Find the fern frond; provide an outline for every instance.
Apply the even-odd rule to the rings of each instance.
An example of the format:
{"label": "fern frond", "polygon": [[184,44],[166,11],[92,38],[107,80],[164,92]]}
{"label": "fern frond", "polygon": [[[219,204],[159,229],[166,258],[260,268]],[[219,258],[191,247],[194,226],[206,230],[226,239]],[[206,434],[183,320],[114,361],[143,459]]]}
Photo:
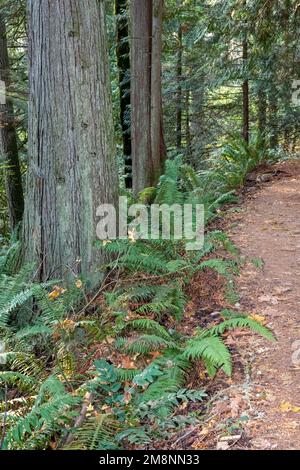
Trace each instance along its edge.
{"label": "fern frond", "polygon": [[271,341],[275,341],[275,338],[271,331],[256,321],[248,317],[237,317],[230,319],[226,320],[219,324],[209,329],[204,335],[206,336],[223,334],[226,330],[240,328],[249,328],[256,332],[267,339]]}
{"label": "fern frond", "polygon": [[63,447],[67,450],[103,450],[107,449],[111,450],[115,450],[119,448],[115,442],[115,437],[120,430],[120,424],[113,418],[115,417],[106,414],[102,414],[95,417],[93,417],[86,420],[83,426],[73,431],[73,439],[70,445]]}
{"label": "fern frond", "polygon": [[183,357],[192,360],[202,359],[206,360],[217,369],[221,368],[227,375],[231,376],[232,370],[232,364],[231,357],[230,353],[228,349],[225,345],[221,338],[215,336],[201,337],[191,339],[187,343],[186,348],[183,353]]}

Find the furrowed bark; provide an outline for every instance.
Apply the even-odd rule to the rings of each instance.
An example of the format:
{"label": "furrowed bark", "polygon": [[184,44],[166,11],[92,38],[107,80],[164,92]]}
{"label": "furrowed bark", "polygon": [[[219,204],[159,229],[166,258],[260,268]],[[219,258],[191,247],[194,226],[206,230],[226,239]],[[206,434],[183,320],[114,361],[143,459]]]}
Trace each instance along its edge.
{"label": "furrowed bark", "polygon": [[132,33],[131,64],[132,87],[131,92],[131,117],[133,172],[133,190],[136,195],[146,187],[156,185],[162,172],[166,153],[163,135],[162,114],[161,71],[162,25],[163,0],[146,0],[142,3],[138,0],[131,0]]}
{"label": "furrowed bark", "polygon": [[150,99],[151,89],[151,46],[152,24],[152,0],[144,0],[142,4],[139,0],[131,0],[131,7],[132,28],[131,33],[132,37],[131,56],[131,78],[132,82],[131,95],[131,121],[132,143],[133,177],[133,191],[136,194],[144,188],[152,185],[152,177],[153,169],[151,155],[151,103]]}
{"label": "furrowed bark", "polygon": [[88,275],[99,269],[103,256],[95,246],[97,217],[96,210],[101,203],[116,203],[118,187],[117,167],[113,137],[114,129],[113,123],[105,19],[104,2],[96,0],[28,0],[30,78],[29,123],[29,161],[26,202],[23,231],[25,259],[37,262],[39,280],[68,275],[72,273]]}

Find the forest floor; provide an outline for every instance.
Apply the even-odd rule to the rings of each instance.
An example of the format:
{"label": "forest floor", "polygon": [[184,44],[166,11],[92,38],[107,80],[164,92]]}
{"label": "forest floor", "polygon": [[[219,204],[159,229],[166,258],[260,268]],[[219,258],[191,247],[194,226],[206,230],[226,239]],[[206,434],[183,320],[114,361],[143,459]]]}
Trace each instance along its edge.
{"label": "forest floor", "polygon": [[201,427],[196,433],[192,431],[189,439],[189,431],[179,439],[185,448],[201,449],[216,448],[221,450],[236,449],[300,449],[300,419],[300,220],[300,162],[296,160],[278,164],[270,168],[265,175],[263,171],[254,175],[255,183],[248,185],[242,193],[240,204],[228,211],[222,227],[229,235],[239,250],[243,261],[240,273],[236,280],[236,287],[240,298],[234,308],[242,312],[246,312],[271,329],[278,341],[272,343],[246,331],[232,332],[226,337],[226,342],[233,352],[235,371],[231,379],[221,378],[217,392],[212,395],[210,410]]}

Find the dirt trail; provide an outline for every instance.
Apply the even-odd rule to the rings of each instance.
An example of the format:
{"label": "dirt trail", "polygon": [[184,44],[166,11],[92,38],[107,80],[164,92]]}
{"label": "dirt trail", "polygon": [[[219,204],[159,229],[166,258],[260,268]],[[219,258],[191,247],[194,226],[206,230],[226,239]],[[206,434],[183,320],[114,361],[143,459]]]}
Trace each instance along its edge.
{"label": "dirt trail", "polygon": [[[264,183],[260,189],[252,193],[241,207],[241,211],[231,216],[228,232],[242,254],[247,260],[238,279],[238,288],[240,295],[240,309],[262,317],[261,321],[271,328],[277,338],[277,342],[272,344],[259,338],[252,339],[247,336],[239,340],[239,349],[255,350],[252,359],[249,386],[250,419],[246,431],[250,441],[250,447],[254,449],[300,449],[300,272],[300,161],[283,163],[279,167],[287,173],[280,179]],[[264,261],[260,267],[259,258]]]}

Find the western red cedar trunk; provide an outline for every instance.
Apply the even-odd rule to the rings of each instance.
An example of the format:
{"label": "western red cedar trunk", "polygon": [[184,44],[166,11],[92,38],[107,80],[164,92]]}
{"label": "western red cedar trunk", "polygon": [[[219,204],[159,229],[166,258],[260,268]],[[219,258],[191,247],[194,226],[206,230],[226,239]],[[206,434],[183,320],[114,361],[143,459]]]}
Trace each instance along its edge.
{"label": "western red cedar trunk", "polygon": [[123,147],[123,151],[125,162],[125,184],[126,188],[132,188],[132,166],[131,147],[130,124],[130,54],[127,9],[127,0],[116,0],[115,2],[116,24],[117,28],[116,47],[117,63],[119,71],[120,106],[120,120],[122,129]]}
{"label": "western red cedar trunk", "polygon": [[[0,105],[0,154],[6,159],[7,168],[5,172],[6,188],[10,226],[12,232],[22,220],[24,207],[22,180],[19,160],[17,138],[13,105],[12,101],[6,93],[6,103]],[[10,79],[9,60],[5,21],[0,13],[0,79],[5,85],[7,90],[10,85]]]}
{"label": "western red cedar trunk", "polygon": [[104,2],[96,0],[28,0],[30,77],[29,124],[29,160],[26,203],[24,221],[24,247],[26,259],[37,262],[38,277],[43,280],[72,273],[88,274],[99,269],[102,259],[101,253],[95,246],[97,217],[96,210],[101,203],[116,203],[118,183],[113,135],[114,131],[108,60]]}
{"label": "western red cedar trunk", "polygon": [[158,0],[131,0],[131,7],[132,40],[131,53],[131,118],[133,173],[133,189],[135,194],[149,186],[154,186],[158,181],[163,169],[165,150],[162,125],[161,65],[162,31],[162,22],[163,0]]}
{"label": "western red cedar trunk", "polygon": [[162,51],[162,39],[163,17],[163,0],[153,0],[152,29],[151,69],[151,150],[153,166],[153,184],[157,183],[162,173],[165,159],[166,151],[164,142],[163,131],[162,102],[162,67],[161,63]]}
{"label": "western red cedar trunk", "polygon": [[131,125],[132,147],[133,173],[133,189],[136,194],[146,187],[152,185],[152,176],[153,170],[151,154],[151,104],[150,100],[151,88],[151,37],[152,31],[151,27],[152,23],[152,0],[144,0],[143,3],[138,0],[131,0],[131,34],[132,38],[131,49]]}

